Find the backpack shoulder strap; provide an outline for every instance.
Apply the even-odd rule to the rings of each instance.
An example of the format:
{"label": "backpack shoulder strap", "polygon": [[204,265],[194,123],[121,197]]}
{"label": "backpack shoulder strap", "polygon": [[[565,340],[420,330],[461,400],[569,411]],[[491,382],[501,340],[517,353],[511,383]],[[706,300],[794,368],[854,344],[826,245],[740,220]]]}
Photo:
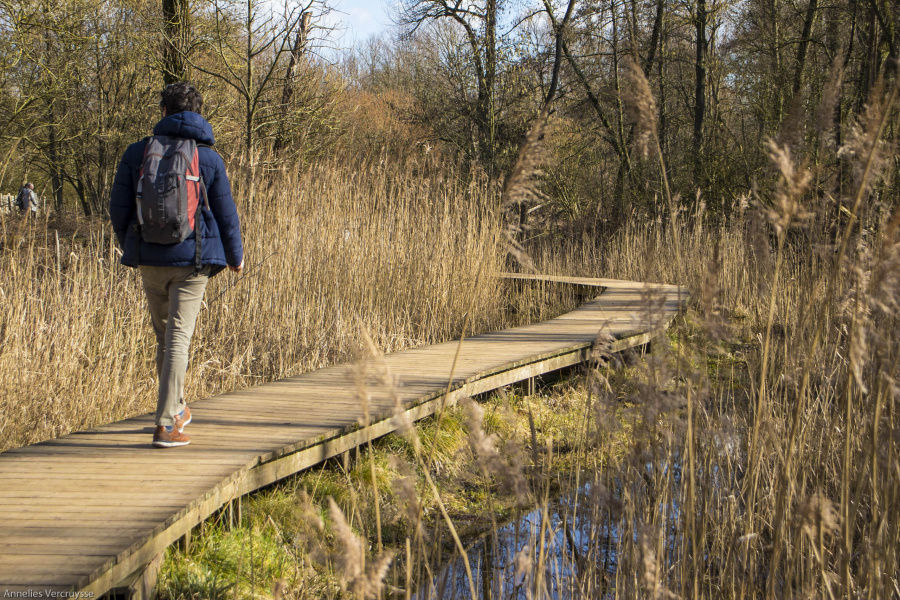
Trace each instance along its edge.
{"label": "backpack shoulder strap", "polygon": [[217,148],[212,145],[198,142],[196,144],[198,149],[201,148],[207,148],[211,150],[217,154],[219,154]]}

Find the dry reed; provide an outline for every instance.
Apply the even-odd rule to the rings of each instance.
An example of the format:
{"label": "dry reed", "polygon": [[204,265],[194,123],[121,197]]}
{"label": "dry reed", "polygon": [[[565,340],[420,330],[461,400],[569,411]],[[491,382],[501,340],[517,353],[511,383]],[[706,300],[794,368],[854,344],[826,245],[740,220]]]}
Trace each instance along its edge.
{"label": "dry reed", "polygon": [[[381,351],[389,352],[456,337],[470,310],[470,332],[503,326],[505,317],[499,289],[492,280],[502,264],[493,209],[497,203],[487,185],[475,178],[465,178],[436,159],[414,157],[388,165],[376,160],[351,163],[329,159],[305,169],[265,172],[235,163],[230,170],[242,220],[247,267],[242,278],[226,272],[211,281],[192,345],[186,393],[188,401],[358,357],[362,322]],[[137,272],[118,264],[119,253],[107,227],[94,223],[71,224],[57,242],[57,231],[42,220],[25,225],[12,217],[1,223],[0,271],[0,450],[38,441],[150,411],[155,405],[154,343]],[[484,262],[484,277],[476,282],[477,264]]]}

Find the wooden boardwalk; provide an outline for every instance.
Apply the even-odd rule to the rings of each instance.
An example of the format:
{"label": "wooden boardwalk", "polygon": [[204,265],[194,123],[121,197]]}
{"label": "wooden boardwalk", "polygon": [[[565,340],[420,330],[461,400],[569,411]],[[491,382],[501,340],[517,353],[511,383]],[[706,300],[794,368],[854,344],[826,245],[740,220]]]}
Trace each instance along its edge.
{"label": "wooden boardwalk", "polygon": [[[413,421],[429,415],[447,403],[585,361],[601,330],[612,352],[644,344],[660,332],[679,311],[688,294],[676,287],[607,280],[519,276],[524,279],[544,279],[603,288],[600,296],[574,311],[545,322],[466,338],[462,344],[450,342],[404,351],[349,365],[340,365],[192,403],[191,446],[163,451],[152,448],[153,415],[134,418],[0,454],[0,599],[7,591],[28,594],[78,590],[99,595],[115,587],[156,558],[164,549],[231,500],[394,430],[399,405]],[[362,395],[366,396],[370,418],[366,427]]]}

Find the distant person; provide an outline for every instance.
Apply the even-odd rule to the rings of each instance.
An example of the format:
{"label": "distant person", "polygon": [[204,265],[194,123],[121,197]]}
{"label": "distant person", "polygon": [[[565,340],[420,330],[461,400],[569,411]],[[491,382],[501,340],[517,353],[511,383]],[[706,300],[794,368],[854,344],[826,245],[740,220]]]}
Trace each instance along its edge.
{"label": "distant person", "polygon": [[243,249],[238,216],[224,164],[218,153],[212,149],[214,138],[211,126],[200,114],[203,101],[200,92],[191,84],[180,82],[167,85],[161,93],[162,119],[154,126],[153,135],[129,146],[122,157],[112,189],[109,212],[114,230],[123,252],[121,264],[139,268],[157,342],[156,364],[159,386],[153,445],[162,448],[188,445],[191,439],[182,430],[191,420],[191,413],[183,398],[189,346],[208,280],[226,267],[239,274],[243,267]]}
{"label": "distant person", "polygon": [[22,216],[27,218],[31,214],[36,214],[39,208],[39,204],[37,196],[35,192],[33,183],[27,183],[23,185],[16,198],[16,204],[18,207]]}

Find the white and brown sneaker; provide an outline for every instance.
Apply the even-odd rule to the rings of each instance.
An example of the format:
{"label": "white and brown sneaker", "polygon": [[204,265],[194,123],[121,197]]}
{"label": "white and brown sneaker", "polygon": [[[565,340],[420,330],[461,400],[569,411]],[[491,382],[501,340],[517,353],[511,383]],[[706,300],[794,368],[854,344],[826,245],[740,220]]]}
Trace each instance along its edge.
{"label": "white and brown sneaker", "polygon": [[166,426],[157,426],[153,436],[153,446],[159,448],[165,448],[183,446],[190,444],[190,438],[185,434],[178,430],[177,427],[172,427],[170,431]]}
{"label": "white and brown sneaker", "polygon": [[190,409],[185,404],[185,408],[179,413],[174,416],[175,428],[177,428],[179,432],[183,432],[184,427],[192,422],[192,417]]}

